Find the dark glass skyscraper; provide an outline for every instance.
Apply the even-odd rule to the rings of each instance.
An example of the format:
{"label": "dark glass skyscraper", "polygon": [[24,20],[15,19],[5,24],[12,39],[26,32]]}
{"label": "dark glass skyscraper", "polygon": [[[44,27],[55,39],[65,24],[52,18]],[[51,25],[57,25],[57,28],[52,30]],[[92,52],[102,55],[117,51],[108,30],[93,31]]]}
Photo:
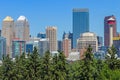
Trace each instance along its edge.
{"label": "dark glass skyscraper", "polygon": [[77,47],[76,46],[77,39],[79,38],[80,34],[85,33],[83,32],[88,32],[89,30],[89,10],[86,8],[81,9],[77,8],[73,9],[73,48]]}

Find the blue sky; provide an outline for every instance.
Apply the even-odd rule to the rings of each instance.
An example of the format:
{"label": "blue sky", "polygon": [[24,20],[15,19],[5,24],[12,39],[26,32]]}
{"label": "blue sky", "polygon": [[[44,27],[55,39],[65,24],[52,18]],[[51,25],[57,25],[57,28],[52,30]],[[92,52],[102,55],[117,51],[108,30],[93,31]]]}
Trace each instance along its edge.
{"label": "blue sky", "polygon": [[[63,32],[66,31],[66,32],[71,31],[72,33],[72,9],[75,8],[89,8],[90,20],[90,31],[95,33],[100,36],[103,36],[104,30],[104,17],[110,15],[115,15],[117,20],[117,31],[120,32],[120,5],[119,7],[120,1],[118,0],[0,0],[0,26],[1,24],[2,26],[2,21],[7,15],[11,16],[15,20],[21,15],[22,15],[26,16],[30,24],[30,32],[32,36],[36,36],[38,32],[45,32],[46,25],[47,26],[57,26],[58,28],[58,39],[61,39],[62,37]],[[0,27],[1,29],[1,26]]]}

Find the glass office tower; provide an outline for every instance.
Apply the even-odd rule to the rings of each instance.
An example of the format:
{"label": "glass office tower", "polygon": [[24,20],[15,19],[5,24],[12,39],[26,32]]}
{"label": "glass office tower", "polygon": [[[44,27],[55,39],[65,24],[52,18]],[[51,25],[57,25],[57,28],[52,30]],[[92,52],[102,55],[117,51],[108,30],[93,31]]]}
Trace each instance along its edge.
{"label": "glass office tower", "polygon": [[86,8],[81,9],[77,8],[73,9],[73,48],[76,48],[76,44],[78,37],[79,39],[80,34],[85,33],[83,32],[88,32],[89,30],[89,10]]}
{"label": "glass office tower", "polygon": [[0,37],[0,60],[2,60],[3,56],[6,56],[6,38],[2,37]]}

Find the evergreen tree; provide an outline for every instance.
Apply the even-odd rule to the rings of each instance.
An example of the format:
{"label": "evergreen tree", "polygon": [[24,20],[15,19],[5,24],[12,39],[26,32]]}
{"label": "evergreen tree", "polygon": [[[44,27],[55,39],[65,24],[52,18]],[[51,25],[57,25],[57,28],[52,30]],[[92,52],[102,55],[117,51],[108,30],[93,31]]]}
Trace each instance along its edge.
{"label": "evergreen tree", "polygon": [[80,79],[85,80],[89,80],[94,79],[95,80],[97,75],[97,73],[95,63],[93,57],[92,49],[90,45],[89,44],[89,48],[88,46],[86,53],[85,51],[85,58],[83,60],[83,65],[81,66],[81,70],[82,70],[80,74],[80,76],[81,74]]}
{"label": "evergreen tree", "polygon": [[16,74],[17,80],[21,80],[26,79],[27,75],[26,64],[28,64],[26,60],[25,54],[24,52],[21,56],[17,56],[15,59],[15,71],[17,72],[15,72],[17,75]]}
{"label": "evergreen tree", "polygon": [[108,54],[106,58],[106,61],[110,69],[115,70],[113,69],[117,69],[116,65],[117,67],[117,52],[116,48],[112,45],[112,47],[108,49]]}
{"label": "evergreen tree", "polygon": [[55,54],[55,56],[53,58],[53,67],[52,72],[53,76],[52,74],[52,80],[66,80],[70,77],[68,76],[69,74],[67,68],[67,66],[64,54],[62,53],[64,52],[59,52],[59,55]]}
{"label": "evergreen tree", "polygon": [[50,52],[48,51],[47,51],[42,59],[42,63],[41,67],[40,76],[42,80],[51,80],[51,75],[52,75],[51,71],[52,67],[51,62]]}
{"label": "evergreen tree", "polygon": [[9,58],[9,55],[7,55],[7,56],[3,58],[2,72],[2,80],[17,80],[16,73],[15,75],[15,70],[13,61]]}
{"label": "evergreen tree", "polygon": [[28,56],[27,60],[25,61],[29,64],[26,64],[27,74],[26,79],[29,80],[39,80],[40,78],[40,69],[41,63],[40,56],[39,55],[36,47],[34,47],[33,53],[29,55]]}

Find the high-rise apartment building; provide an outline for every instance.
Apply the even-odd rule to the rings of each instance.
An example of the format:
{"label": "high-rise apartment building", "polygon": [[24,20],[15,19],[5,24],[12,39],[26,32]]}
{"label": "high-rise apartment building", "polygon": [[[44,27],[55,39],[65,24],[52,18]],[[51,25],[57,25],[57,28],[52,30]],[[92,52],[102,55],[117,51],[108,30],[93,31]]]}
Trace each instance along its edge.
{"label": "high-rise apartment building", "polygon": [[6,56],[6,38],[0,37],[0,60],[2,60],[3,56]]}
{"label": "high-rise apartment building", "polygon": [[88,32],[89,30],[89,10],[85,8],[82,9],[76,8],[74,9],[73,10],[73,48],[76,48],[76,45],[77,43],[76,44],[78,37],[79,39],[79,35],[85,32]]}
{"label": "high-rise apartment building", "polygon": [[2,25],[2,35],[5,39],[6,37],[6,54],[10,54],[8,55],[11,56],[12,50],[11,46],[12,48],[12,40],[14,37],[14,20],[9,16],[8,16],[3,20]]}
{"label": "high-rise apartment building", "polygon": [[106,16],[104,19],[104,45],[108,47],[110,44],[110,26],[108,22],[108,19],[113,18],[115,21],[113,25],[112,23],[113,30],[112,28],[113,32],[113,37],[116,37],[117,36],[116,27],[116,19],[114,15],[110,15],[112,16]]}
{"label": "high-rise apartment building", "polygon": [[53,26],[49,26],[51,27],[47,27],[46,30],[46,36],[49,40],[50,47],[50,51],[57,51],[58,50],[57,47],[57,28]]}
{"label": "high-rise apartment building", "polygon": [[17,38],[21,40],[28,41],[29,39],[29,24],[27,18],[24,16],[20,16],[17,20],[15,24],[15,38]]}

